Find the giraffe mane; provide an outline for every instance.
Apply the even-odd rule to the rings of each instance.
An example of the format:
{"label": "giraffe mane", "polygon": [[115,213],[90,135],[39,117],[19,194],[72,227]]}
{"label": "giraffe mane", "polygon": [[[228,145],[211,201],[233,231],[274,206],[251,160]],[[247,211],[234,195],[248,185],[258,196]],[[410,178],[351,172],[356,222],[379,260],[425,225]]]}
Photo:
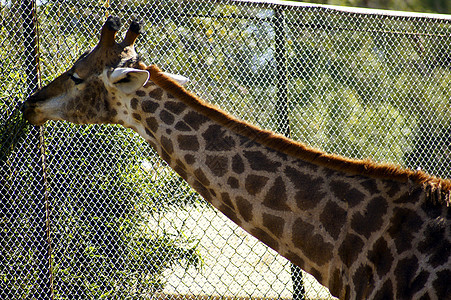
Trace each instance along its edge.
{"label": "giraffe mane", "polygon": [[207,116],[213,120],[239,134],[247,137],[256,142],[275,150],[300,159],[313,164],[349,174],[367,176],[367,177],[384,179],[407,183],[412,182],[423,186],[427,197],[430,201],[451,206],[451,180],[439,178],[428,174],[420,170],[416,171],[409,169],[404,169],[397,165],[388,163],[377,163],[370,160],[353,159],[334,154],[330,154],[315,148],[309,146],[301,142],[294,141],[268,130],[261,129],[256,126],[240,120],[228,114],[214,106],[202,100],[198,97],[184,88],[176,82],[164,74],[157,66],[153,65],[145,68],[142,63],[140,67],[149,71],[151,80],[166,91],[170,93],[197,111]]}

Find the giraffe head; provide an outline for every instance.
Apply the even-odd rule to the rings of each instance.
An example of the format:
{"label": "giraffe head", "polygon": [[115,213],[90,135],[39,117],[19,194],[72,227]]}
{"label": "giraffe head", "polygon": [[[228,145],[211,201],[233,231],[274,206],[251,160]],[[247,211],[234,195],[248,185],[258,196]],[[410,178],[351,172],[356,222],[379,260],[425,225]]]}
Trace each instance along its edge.
{"label": "giraffe head", "polygon": [[133,92],[140,88],[147,82],[149,75],[134,49],[134,43],[141,30],[141,23],[133,21],[122,42],[118,43],[114,39],[120,27],[120,18],[110,16],[102,28],[99,42],[96,47],[82,55],[69,70],[63,73],[46,86],[32,95],[24,102],[22,110],[26,119],[34,125],[42,125],[48,120],[65,120],[76,124],[97,123],[116,123],[115,116],[116,106],[121,104],[115,99]]}

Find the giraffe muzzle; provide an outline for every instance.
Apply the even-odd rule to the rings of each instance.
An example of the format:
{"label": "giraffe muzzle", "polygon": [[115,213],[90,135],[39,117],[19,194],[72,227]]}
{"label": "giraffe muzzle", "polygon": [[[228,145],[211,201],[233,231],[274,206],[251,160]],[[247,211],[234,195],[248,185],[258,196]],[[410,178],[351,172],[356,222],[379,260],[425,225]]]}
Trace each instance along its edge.
{"label": "giraffe muzzle", "polygon": [[19,108],[22,113],[24,117],[30,124],[34,125],[39,126],[43,124],[47,121],[45,118],[41,117],[37,111],[37,107],[36,102],[32,102],[27,99],[27,100],[20,105]]}

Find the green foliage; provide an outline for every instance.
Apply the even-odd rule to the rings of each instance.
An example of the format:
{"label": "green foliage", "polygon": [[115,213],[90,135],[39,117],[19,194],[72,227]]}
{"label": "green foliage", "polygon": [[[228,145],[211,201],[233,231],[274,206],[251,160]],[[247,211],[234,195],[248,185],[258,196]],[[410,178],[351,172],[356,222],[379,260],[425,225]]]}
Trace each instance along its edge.
{"label": "green foliage", "polygon": [[[451,162],[443,148],[444,143],[449,127],[451,70],[448,59],[451,54],[450,47],[444,47],[444,37],[424,36],[419,39],[408,32],[415,30],[421,32],[422,28],[411,28],[408,23],[402,28],[406,33],[379,32],[371,28],[372,24],[368,19],[364,25],[358,19],[347,23],[347,28],[357,30],[333,32],[325,30],[322,37],[319,41],[314,31],[307,30],[303,35],[293,34],[289,40],[290,72],[294,78],[290,83],[290,93],[293,97],[290,103],[291,118],[296,121],[292,127],[292,135],[297,139],[307,141],[311,144],[329,152],[357,158],[367,157],[380,161],[394,162],[414,168],[420,167],[435,174],[446,177],[451,175],[448,170]],[[429,160],[425,161],[425,157],[431,158],[434,162]]]}
{"label": "green foliage", "polygon": [[[136,152],[136,145],[141,145],[142,151],[151,151],[136,135],[118,127],[61,125],[53,124],[48,138],[49,180],[51,202],[55,208],[52,213],[53,226],[55,290],[62,299],[77,295],[83,295],[90,299],[117,298],[127,298],[140,299],[146,294],[159,290],[164,286],[163,271],[175,265],[180,265],[186,268],[199,266],[199,258],[192,240],[188,239],[182,230],[176,235],[162,232],[149,225],[152,219],[170,209],[182,209],[187,204],[194,204],[199,201],[194,196],[190,198],[180,193],[173,196],[179,196],[168,203],[165,184],[175,180],[175,174],[160,172],[151,177],[142,165],[143,153]],[[187,189],[186,183],[183,188]]]}
{"label": "green foliage", "polygon": [[31,133],[30,127],[23,118],[18,106],[26,93],[25,80],[21,73],[21,65],[19,52],[24,50],[14,42],[20,38],[20,32],[11,33],[5,25],[13,21],[13,15],[5,8],[2,3],[0,7],[1,13],[0,33],[2,37],[0,41],[0,140],[0,299],[15,299],[15,295],[22,295],[22,299],[31,298],[35,289],[35,284],[39,284],[39,270],[34,268],[39,260],[39,254],[33,251],[34,235],[37,231],[33,223],[36,218],[31,214],[36,208],[36,203],[30,195],[38,193],[33,185],[34,161],[35,157],[27,152],[34,147],[35,140],[28,134],[36,134],[36,130]]}
{"label": "green foliage", "polygon": [[28,132],[28,125],[22,115],[19,109],[14,109],[11,115],[6,117],[4,123],[0,125],[0,164],[6,164],[8,159],[11,154],[16,148],[18,143],[26,137]]}

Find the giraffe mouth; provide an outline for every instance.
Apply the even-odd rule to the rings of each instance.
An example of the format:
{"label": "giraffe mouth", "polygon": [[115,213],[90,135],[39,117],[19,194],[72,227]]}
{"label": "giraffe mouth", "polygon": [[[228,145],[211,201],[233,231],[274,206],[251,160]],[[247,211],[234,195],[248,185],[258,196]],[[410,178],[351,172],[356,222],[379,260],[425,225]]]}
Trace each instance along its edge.
{"label": "giraffe mouth", "polygon": [[40,116],[36,109],[36,105],[27,101],[26,101],[19,107],[22,112],[25,119],[31,124],[37,126],[41,126],[48,120]]}

